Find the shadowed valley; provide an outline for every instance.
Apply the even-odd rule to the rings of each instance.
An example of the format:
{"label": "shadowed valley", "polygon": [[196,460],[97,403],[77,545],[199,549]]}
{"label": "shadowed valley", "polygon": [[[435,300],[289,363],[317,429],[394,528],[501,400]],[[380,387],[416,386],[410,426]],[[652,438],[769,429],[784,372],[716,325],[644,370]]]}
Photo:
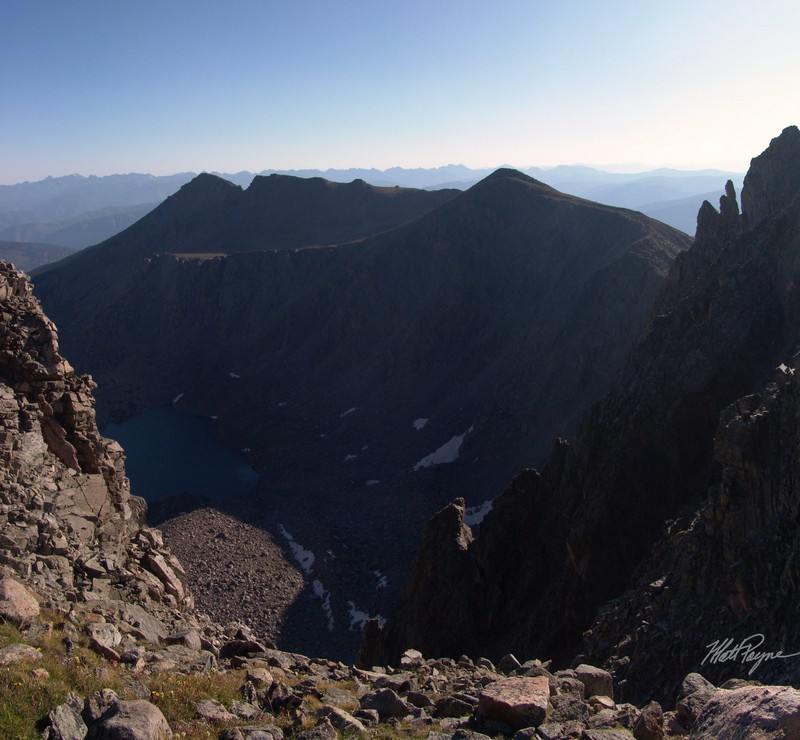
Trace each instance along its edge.
{"label": "shadowed valley", "polygon": [[[317,625],[297,632],[297,649],[354,652],[359,633],[350,630],[349,601],[370,614],[386,613],[405,577],[424,521],[459,491],[475,506],[493,498],[519,469],[540,463],[556,434],[572,434],[583,411],[615,381],[631,341],[642,328],[673,259],[690,241],[685,235],[639,214],[566,196],[514,170],[499,170],[464,193],[376,189],[357,181],[346,185],[281,177],[257,178],[246,192],[214,176],[200,176],[127,231],[37,275],[36,288],[77,365],[97,378],[101,416],[121,418],[147,406],[175,403],[177,409],[216,418],[216,433],[233,447],[245,450],[261,477],[260,488],[236,510],[275,534],[283,528],[318,555],[313,574],[333,595],[334,634],[326,635],[324,610],[312,599],[297,602],[300,614],[285,623]],[[376,590],[374,571],[388,575],[388,588]],[[396,228],[369,237],[365,232],[386,229],[393,208]]]}

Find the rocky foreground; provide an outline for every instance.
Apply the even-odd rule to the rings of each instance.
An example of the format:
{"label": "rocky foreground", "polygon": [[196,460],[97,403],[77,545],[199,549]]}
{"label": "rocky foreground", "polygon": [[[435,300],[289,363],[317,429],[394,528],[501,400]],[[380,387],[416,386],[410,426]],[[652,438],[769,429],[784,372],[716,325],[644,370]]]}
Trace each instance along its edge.
{"label": "rocky foreground", "polygon": [[[800,736],[800,691],[734,679],[718,689],[697,673],[689,674],[680,684],[676,704],[666,710],[655,701],[641,707],[615,702],[612,675],[601,669],[585,664],[553,672],[538,659],[521,664],[509,654],[496,666],[486,659],[426,659],[416,650],[405,651],[398,668],[374,667],[370,670],[278,650],[261,643],[246,628],[233,626],[223,633],[192,628],[164,635],[133,634],[116,611],[101,603],[69,610],[62,620],[50,621],[42,616],[34,593],[8,575],[0,581],[0,617],[26,626],[21,640],[0,649],[0,672],[22,667],[44,685],[50,678],[36,644],[56,637],[64,647],[60,660],[68,664],[77,661],[76,644],[86,642],[114,669],[95,668],[123,688],[103,688],[83,697],[71,693],[38,723],[42,739],[79,740],[85,737],[154,740],[177,737],[217,737],[225,740],[331,739],[341,736],[420,736],[435,740],[497,737],[604,740],[678,738],[795,738]],[[225,703],[218,700],[218,684],[207,680],[208,696],[196,695],[184,702],[191,704],[190,718],[169,723],[161,707],[174,709],[165,698],[189,676],[229,676],[236,688]],[[163,680],[166,671],[174,681]]]}

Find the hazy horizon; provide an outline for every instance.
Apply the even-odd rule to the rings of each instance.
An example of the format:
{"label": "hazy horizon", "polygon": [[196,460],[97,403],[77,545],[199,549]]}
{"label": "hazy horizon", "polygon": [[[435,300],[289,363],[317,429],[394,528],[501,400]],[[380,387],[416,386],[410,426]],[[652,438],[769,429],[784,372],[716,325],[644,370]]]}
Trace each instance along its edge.
{"label": "hazy horizon", "polygon": [[521,169],[569,164],[640,171],[668,167],[686,170],[716,169],[739,172],[787,126],[800,122],[800,100],[790,92],[800,87],[800,47],[793,36],[800,23],[800,4],[785,0],[754,5],[743,0],[708,0],[645,4],[629,0],[550,2],[511,0],[490,6],[477,2],[380,4],[359,0],[334,4],[313,0],[299,5],[247,0],[225,7],[211,0],[119,4],[90,0],[77,4],[42,0],[0,7],[1,49],[5,111],[0,120],[0,183],[11,184],[73,174],[101,176],[120,173],[257,172],[270,169],[431,168],[453,161],[474,169],[491,169],[508,162]]}
{"label": "hazy horizon", "polygon": [[[305,168],[282,168],[276,172],[289,174],[300,173],[295,176],[304,177],[304,173],[319,173],[323,178],[327,172],[332,175],[354,171],[373,171],[379,174],[388,174],[393,171],[416,172],[432,172],[454,168],[463,168],[472,173],[484,170],[495,171],[502,168],[512,168],[523,172],[538,169],[544,172],[566,167],[593,169],[600,173],[615,175],[631,175],[655,173],[661,170],[672,170],[688,175],[720,172],[727,175],[744,175],[747,170],[724,170],[717,168],[706,168],[694,170],[631,164],[609,164],[599,165],[580,163],[545,166],[529,165],[521,166],[505,163],[485,168],[470,168],[458,162],[429,167],[407,168],[399,166],[384,168],[358,167],[329,168],[323,169],[311,167]],[[78,177],[83,179],[134,176],[173,177],[189,174],[196,175],[206,173],[224,177],[233,177],[244,174],[256,176],[275,171],[274,167],[257,171],[251,170],[225,171],[189,170],[159,174],[148,172],[111,172],[104,174],[72,172],[61,175],[47,175],[38,179],[13,182],[0,182],[0,186],[7,186],[31,184],[52,179]]]}

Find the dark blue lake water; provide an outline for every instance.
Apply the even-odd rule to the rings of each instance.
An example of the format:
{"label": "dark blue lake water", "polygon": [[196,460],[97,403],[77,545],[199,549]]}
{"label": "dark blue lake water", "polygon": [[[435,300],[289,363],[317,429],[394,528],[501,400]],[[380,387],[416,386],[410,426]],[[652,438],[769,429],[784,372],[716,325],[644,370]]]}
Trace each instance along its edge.
{"label": "dark blue lake water", "polygon": [[171,407],[159,407],[150,409],[119,424],[109,424],[102,431],[102,435],[118,440],[126,452],[126,471],[131,483],[132,492],[151,502],[182,493],[190,493],[216,499],[222,499],[247,492],[253,488],[258,479],[256,471],[247,464],[244,455],[221,444],[210,433],[211,420],[183,414]]}

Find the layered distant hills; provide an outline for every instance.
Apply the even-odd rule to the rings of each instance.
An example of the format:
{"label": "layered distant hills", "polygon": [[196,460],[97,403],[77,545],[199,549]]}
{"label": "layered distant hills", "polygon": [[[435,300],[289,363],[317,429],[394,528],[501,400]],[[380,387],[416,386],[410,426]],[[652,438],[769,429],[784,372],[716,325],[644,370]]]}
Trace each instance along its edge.
{"label": "layered distant hills", "polygon": [[29,242],[5,241],[0,241],[0,258],[15,265],[19,269],[29,272],[36,268],[62,259],[76,251],[71,248],[53,244]]}
{"label": "layered distant hills", "polygon": [[[692,243],[688,236],[643,215],[568,196],[518,171],[502,168],[464,192],[375,187],[358,180],[346,184],[276,175],[256,178],[246,190],[214,175],[200,175],[127,230],[36,275],[36,288],[74,364],[96,377],[101,417],[124,417],[147,405],[175,403],[179,409],[215,418],[220,437],[244,450],[261,475],[259,523],[275,532],[283,525],[299,541],[322,553],[314,574],[329,589],[336,624],[348,625],[348,600],[373,614],[389,608],[405,575],[424,519],[459,492],[474,506],[494,497],[518,469],[540,463],[557,435],[574,433],[580,415],[618,378],[630,343],[641,330],[674,258]],[[342,654],[353,650],[358,635],[345,629],[330,636],[322,629],[295,647]],[[375,590],[375,571],[387,575],[388,588]],[[306,607],[323,618],[317,603]]]}
{"label": "layered distant hills", "polygon": [[[101,242],[128,227],[193,178],[194,172],[165,176],[134,174],[83,177],[76,175],[0,186],[0,240],[54,244],[77,249]],[[704,199],[713,198],[720,182],[731,179],[738,190],[743,173],[712,171],[685,171],[665,169],[629,174],[614,173],[582,166],[561,166],[552,168],[528,168],[523,172],[564,192],[607,204],[638,210],[682,230],[689,235],[694,233],[697,210]],[[428,169],[406,169],[397,167],[385,170],[366,169],[263,171],[262,176],[273,174],[310,178],[323,178],[333,182],[347,183],[359,179],[376,186],[434,189],[454,188],[467,189],[491,173],[491,169],[475,170],[458,164]],[[250,171],[221,176],[225,179],[246,188],[256,175]]]}

